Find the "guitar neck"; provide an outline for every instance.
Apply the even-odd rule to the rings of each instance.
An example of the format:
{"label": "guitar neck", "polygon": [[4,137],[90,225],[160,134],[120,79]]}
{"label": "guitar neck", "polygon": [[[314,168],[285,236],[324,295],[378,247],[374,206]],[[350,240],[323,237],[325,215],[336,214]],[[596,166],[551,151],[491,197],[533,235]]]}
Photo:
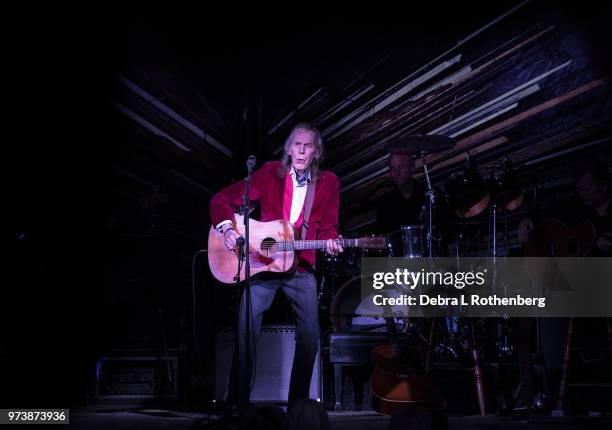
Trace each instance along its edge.
{"label": "guitar neck", "polygon": [[399,344],[397,332],[394,318],[385,317],[386,326],[387,330],[387,337],[389,341],[391,347],[392,353],[392,358],[397,358],[401,357],[401,348]]}
{"label": "guitar neck", "polygon": [[[302,250],[321,249],[325,249],[327,244],[327,240],[290,240],[286,241],[279,241],[277,244],[279,251],[293,251]],[[340,244],[343,248],[350,247],[360,247],[359,239],[336,239],[336,242]]]}

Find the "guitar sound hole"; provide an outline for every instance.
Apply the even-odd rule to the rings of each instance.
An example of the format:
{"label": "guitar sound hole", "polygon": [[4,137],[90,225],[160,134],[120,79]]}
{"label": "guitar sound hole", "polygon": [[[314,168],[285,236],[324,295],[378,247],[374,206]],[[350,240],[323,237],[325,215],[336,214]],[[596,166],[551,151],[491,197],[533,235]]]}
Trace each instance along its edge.
{"label": "guitar sound hole", "polygon": [[271,238],[266,238],[264,239],[263,239],[260,246],[260,250],[262,255],[269,256],[273,255],[276,251],[276,246],[275,248],[276,243],[275,239]]}

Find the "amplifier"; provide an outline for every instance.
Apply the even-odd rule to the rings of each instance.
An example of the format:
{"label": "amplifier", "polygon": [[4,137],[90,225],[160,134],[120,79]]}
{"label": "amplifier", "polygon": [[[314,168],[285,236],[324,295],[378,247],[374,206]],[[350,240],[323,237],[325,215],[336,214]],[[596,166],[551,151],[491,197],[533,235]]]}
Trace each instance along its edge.
{"label": "amplifier", "polygon": [[170,356],[163,360],[155,356],[114,356],[112,357],[102,357],[97,360],[96,369],[95,399],[133,400],[137,399],[172,398],[178,398],[178,357]]}
{"label": "amplifier", "polygon": [[330,362],[334,363],[353,364],[357,365],[361,364],[365,365],[371,363],[371,352],[376,346],[389,343],[387,335],[383,333],[340,332],[335,332],[330,334],[329,338],[330,352]]}
{"label": "amplifier", "polygon": [[[254,386],[251,392],[250,399],[254,402],[270,402],[287,403],[289,386],[295,350],[295,325],[269,325],[262,327],[256,347],[256,369]],[[218,332],[216,338],[215,398],[219,400],[226,399],[235,341],[233,329],[229,328]],[[309,397],[315,399],[321,399],[320,350],[316,356],[311,383]]]}

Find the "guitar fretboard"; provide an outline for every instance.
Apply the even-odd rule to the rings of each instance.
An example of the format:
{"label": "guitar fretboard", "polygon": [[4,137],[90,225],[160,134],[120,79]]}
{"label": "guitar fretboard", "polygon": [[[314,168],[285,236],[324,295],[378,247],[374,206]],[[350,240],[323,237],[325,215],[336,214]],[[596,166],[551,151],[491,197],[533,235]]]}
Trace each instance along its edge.
{"label": "guitar fretboard", "polygon": [[[327,240],[292,240],[288,241],[278,241],[276,244],[278,251],[294,251],[301,250],[318,249],[322,249],[326,248]],[[335,241],[343,246],[341,247],[359,247],[359,239],[338,239]]]}

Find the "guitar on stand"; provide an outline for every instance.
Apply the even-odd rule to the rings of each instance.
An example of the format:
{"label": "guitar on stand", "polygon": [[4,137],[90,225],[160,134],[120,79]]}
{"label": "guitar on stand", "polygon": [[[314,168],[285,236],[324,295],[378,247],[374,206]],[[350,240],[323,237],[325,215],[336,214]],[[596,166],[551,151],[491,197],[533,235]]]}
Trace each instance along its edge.
{"label": "guitar on stand", "polygon": [[402,408],[409,405],[416,405],[431,408],[443,408],[444,404],[431,377],[423,371],[420,354],[417,348],[401,345],[398,338],[396,324],[394,318],[385,317],[387,335],[389,343],[375,347],[372,352],[372,359],[376,366],[370,379],[371,393],[371,404],[373,409],[380,414],[389,415]]}
{"label": "guitar on stand", "polygon": [[[372,358],[376,366],[371,377],[371,403],[374,410],[385,415],[391,415],[396,411],[409,405],[416,405],[432,409],[443,409],[445,405],[432,379],[423,367],[419,350],[415,347],[402,346],[399,341],[394,317],[385,317],[387,333],[389,344],[377,346],[372,352]],[[402,225],[402,231],[404,258],[425,257],[422,238],[422,232],[426,233],[427,257],[432,258],[434,254],[434,227],[433,223],[436,195],[430,179],[427,156],[452,149],[457,144],[452,138],[440,135],[411,135],[387,144],[385,148],[388,153],[412,156],[420,156],[427,190],[426,195],[426,226]],[[433,342],[433,320],[430,329],[428,352]],[[386,306],[387,314],[392,315],[391,308]],[[428,367],[429,355],[424,366]]]}

